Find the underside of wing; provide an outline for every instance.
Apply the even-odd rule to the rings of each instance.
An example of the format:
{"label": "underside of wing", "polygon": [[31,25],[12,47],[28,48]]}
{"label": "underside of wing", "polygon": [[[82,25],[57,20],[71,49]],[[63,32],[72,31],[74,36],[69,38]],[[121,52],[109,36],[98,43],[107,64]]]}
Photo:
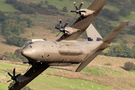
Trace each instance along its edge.
{"label": "underside of wing", "polygon": [[[10,86],[9,90],[20,90],[30,82],[40,74],[46,69],[50,66],[49,65],[43,64],[38,64],[37,66],[33,67],[32,67],[24,74],[22,78],[21,77],[19,78],[18,76],[18,80],[11,88]],[[21,80],[24,80],[22,83]],[[20,81],[20,82],[19,83],[19,81]]]}
{"label": "underside of wing", "polygon": [[88,27],[92,22],[101,10],[108,0],[95,0],[92,4],[88,9],[88,10],[92,10],[94,12],[91,14],[89,14],[86,16],[81,15],[75,23],[71,26],[72,30],[73,30],[77,31],[72,34],[71,35],[63,34],[63,37],[62,35],[58,41],[65,40],[77,40],[80,36]]}
{"label": "underside of wing", "polygon": [[77,67],[76,72],[79,72],[91,62],[96,56],[100,54],[103,50],[99,50],[97,51],[87,58],[84,62],[80,64],[78,68]]}

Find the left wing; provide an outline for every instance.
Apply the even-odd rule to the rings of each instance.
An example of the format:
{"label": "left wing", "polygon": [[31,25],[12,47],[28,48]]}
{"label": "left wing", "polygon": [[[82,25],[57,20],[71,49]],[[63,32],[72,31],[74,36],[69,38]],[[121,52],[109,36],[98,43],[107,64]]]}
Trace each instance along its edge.
{"label": "left wing", "polygon": [[101,10],[105,4],[106,4],[108,0],[95,0],[92,4],[86,11],[87,13],[90,12],[87,16],[82,16],[84,15],[80,16],[80,17],[72,26],[70,29],[71,32],[71,29],[73,33],[71,35],[63,34],[63,36],[57,41],[66,40],[77,40],[75,39],[79,38],[80,35],[85,31],[95,18]]}
{"label": "left wing", "polygon": [[[23,78],[20,78],[21,80],[18,80],[13,86],[8,89],[11,90],[20,90],[30,82],[40,74],[46,69],[50,66],[49,65],[43,64],[38,64],[38,65],[34,67],[32,66],[23,76]],[[23,82],[19,82],[19,81],[23,80]],[[17,79],[19,79],[19,76],[18,77]]]}

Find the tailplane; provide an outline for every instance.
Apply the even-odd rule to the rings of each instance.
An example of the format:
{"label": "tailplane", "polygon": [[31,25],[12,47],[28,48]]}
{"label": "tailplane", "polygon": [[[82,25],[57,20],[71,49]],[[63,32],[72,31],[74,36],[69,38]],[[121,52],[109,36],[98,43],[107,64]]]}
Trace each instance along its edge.
{"label": "tailplane", "polygon": [[76,70],[76,72],[79,72],[80,71],[85,67],[98,55],[106,48],[109,47],[110,44],[114,39],[120,32],[128,23],[130,21],[125,21],[122,23],[115,29],[104,38],[102,40],[101,42],[100,40],[101,44],[95,49],[94,50],[91,55],[91,53],[90,52],[87,58],[82,62]]}

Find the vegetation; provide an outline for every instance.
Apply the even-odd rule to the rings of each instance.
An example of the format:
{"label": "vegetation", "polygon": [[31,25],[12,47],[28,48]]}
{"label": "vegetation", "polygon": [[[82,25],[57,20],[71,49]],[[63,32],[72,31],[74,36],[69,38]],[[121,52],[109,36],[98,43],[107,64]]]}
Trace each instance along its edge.
{"label": "vegetation", "polygon": [[[54,6],[52,5],[48,5],[48,7],[42,7],[42,3],[44,2],[38,3],[40,4],[30,3],[29,4],[27,3],[22,2],[15,0],[6,0],[5,2],[9,4],[12,4],[16,9],[21,11],[26,14],[33,14],[37,12],[41,14],[52,15],[54,15],[61,14],[58,9]],[[45,1],[46,4],[48,4],[48,1]]]}
{"label": "vegetation", "polygon": [[128,71],[135,70],[135,64],[132,62],[126,62],[124,66],[124,69]]}
{"label": "vegetation", "polygon": [[2,57],[2,60],[7,60],[19,62],[23,62],[27,61],[27,59],[21,55],[21,49],[17,49],[14,53],[10,52],[9,54],[9,52],[5,52]]}
{"label": "vegetation", "polygon": [[68,7],[63,7],[63,10],[61,11],[66,12],[68,11],[67,8]]}
{"label": "vegetation", "polygon": [[109,56],[118,57],[131,58],[135,58],[135,49],[130,48],[123,44],[119,45],[112,45],[111,48],[110,46],[108,50],[102,53],[104,55]]}
{"label": "vegetation", "polygon": [[27,39],[26,38],[22,38],[17,36],[10,36],[12,35],[9,36],[6,38],[7,44],[12,45],[19,46],[17,47],[22,47],[27,41]]}
{"label": "vegetation", "polygon": [[6,16],[1,10],[0,13],[2,19],[0,19],[0,21],[2,24],[1,31],[0,31],[2,35],[6,37],[7,44],[12,45],[18,46],[21,47],[27,42],[27,39],[26,38],[22,38],[17,35],[19,35],[24,33],[26,29],[26,28],[34,26],[33,25],[33,24],[31,20],[27,18],[23,18],[18,16],[13,15],[15,14],[10,13]]}
{"label": "vegetation", "polygon": [[[30,89],[27,90],[44,90],[46,88],[50,90],[56,90],[54,89],[61,90],[83,90],[96,89],[94,90],[98,89],[98,87],[102,90],[102,89],[105,90],[116,90],[114,89],[110,86],[103,85],[95,82],[89,81],[78,79],[71,79],[64,77],[56,76],[52,75],[48,75],[43,72],[44,73],[40,75],[31,82],[28,86]],[[4,70],[6,73],[8,69],[8,72],[10,68],[12,68],[16,67],[16,72],[18,72],[17,68],[21,68],[19,69],[26,71],[28,66],[22,65],[13,64],[5,63],[0,63],[0,70]],[[56,69],[54,69],[48,68],[46,72],[47,73],[58,72],[62,70]],[[0,87],[0,88],[4,87],[3,88],[2,90],[7,90],[8,86],[6,83],[5,85],[1,84],[0,85],[2,85],[4,85]],[[6,76],[3,74],[1,74],[1,71],[0,73],[1,77]],[[6,78],[7,81],[10,78]],[[0,78],[0,82],[1,80],[3,78]],[[23,89],[26,90],[28,89]],[[37,83],[38,81],[38,85]],[[70,72],[71,74],[71,71]],[[81,85],[82,84],[84,85]]]}
{"label": "vegetation", "polygon": [[119,21],[119,13],[115,11],[111,11],[108,9],[103,9],[100,14],[102,16],[105,18],[107,18],[114,21]]}

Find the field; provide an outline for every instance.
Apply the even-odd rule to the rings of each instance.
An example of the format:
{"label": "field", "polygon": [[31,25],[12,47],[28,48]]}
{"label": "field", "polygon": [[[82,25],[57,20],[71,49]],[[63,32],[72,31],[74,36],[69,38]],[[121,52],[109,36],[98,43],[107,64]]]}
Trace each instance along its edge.
{"label": "field", "polygon": [[[74,65],[66,67],[58,67],[63,69],[59,69],[49,68],[45,71],[39,76],[31,82],[31,83],[27,85],[34,90],[45,90],[45,88],[51,90],[133,90],[135,89],[134,82],[135,84],[134,78],[135,80],[135,72],[133,71],[129,71],[131,72],[126,71],[121,67],[123,67],[125,62],[134,62],[135,64],[135,60],[133,59],[123,58],[109,57],[103,56],[99,56],[89,64],[83,71],[79,72],[74,72],[74,71],[77,67],[77,65]],[[3,87],[0,88],[4,88],[1,90],[8,90],[6,89],[9,83],[5,82],[7,81],[11,78],[6,74],[9,70],[12,74],[11,70],[13,70],[13,68],[16,68],[16,72],[22,74],[27,71],[28,65],[22,65],[22,63],[12,63],[8,61],[0,61],[0,77],[1,75],[0,81]],[[62,70],[66,68],[67,70]],[[68,71],[68,70],[72,70],[73,71]]]}

